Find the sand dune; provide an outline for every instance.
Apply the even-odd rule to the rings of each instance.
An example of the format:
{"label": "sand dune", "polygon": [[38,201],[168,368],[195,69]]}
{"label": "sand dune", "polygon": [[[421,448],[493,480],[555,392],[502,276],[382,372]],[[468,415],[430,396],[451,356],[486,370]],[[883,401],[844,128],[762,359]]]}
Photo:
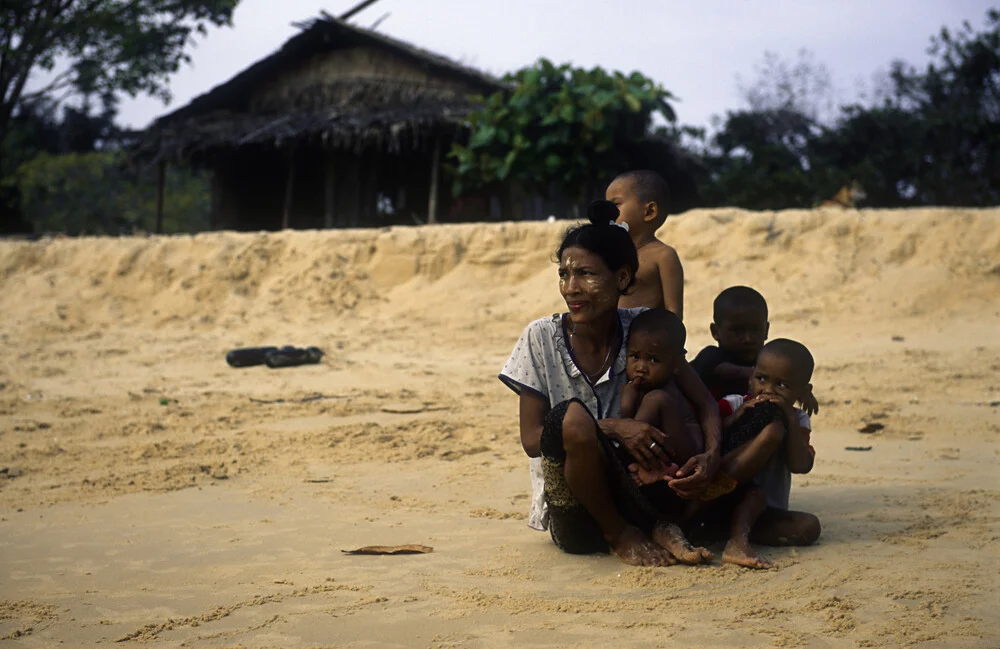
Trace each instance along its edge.
{"label": "sand dune", "polygon": [[[689,350],[708,344],[712,297],[728,284],[745,283],[761,289],[771,305],[772,334],[806,341],[817,356],[816,470],[793,484],[792,506],[817,512],[826,527],[819,546],[771,552],[781,570],[752,574],[732,567],[628,569],[609,557],[567,557],[524,524],[529,488],[516,430],[516,401],[494,377],[525,323],[560,309],[552,255],[566,224],[482,224],[362,231],[211,233],[188,237],[50,239],[0,244],[0,643],[26,647],[85,646],[116,640],[160,646],[621,646],[996,647],[1000,641],[1000,616],[996,609],[1000,529],[1000,379],[1000,210],[804,211],[756,213],[725,209],[690,212],[668,220],[660,235],[677,247],[685,266]],[[222,358],[235,345],[316,344],[328,352],[322,365],[283,370],[229,369]],[[395,542],[434,545],[430,556],[344,557],[340,549]],[[857,432],[866,421],[885,425],[877,434]]]}

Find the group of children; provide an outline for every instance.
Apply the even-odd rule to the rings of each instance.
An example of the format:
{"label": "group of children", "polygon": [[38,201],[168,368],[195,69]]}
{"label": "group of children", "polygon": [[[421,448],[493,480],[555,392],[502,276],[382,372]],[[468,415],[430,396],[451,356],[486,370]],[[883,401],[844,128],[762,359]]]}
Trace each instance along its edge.
{"label": "group of children", "polygon": [[[819,535],[819,520],[812,514],[788,511],[791,473],[809,473],[816,453],[810,443],[810,416],[818,410],[810,382],[814,366],[813,356],[803,344],[786,338],[767,341],[769,330],[767,303],[758,291],[744,286],[735,286],[722,291],[715,300],[710,332],[717,345],[703,349],[690,364],[718,401],[723,419],[722,457],[715,476],[700,497],[690,502],[684,516],[690,534],[696,535],[709,521],[729,523],[723,561],[753,568],[770,568],[773,564],[754,550],[750,539],[771,545],[812,543]],[[618,176],[609,186],[605,198],[618,208],[618,223],[626,225],[638,252],[639,267],[634,288],[619,301],[620,308],[649,307],[634,319],[626,345],[628,382],[621,391],[621,417],[643,420],[670,437],[683,422],[677,411],[686,407],[674,381],[675,371],[684,360],[683,271],[676,251],[656,238],[656,231],[666,220],[669,191],[666,182],[653,171],[635,171]],[[637,485],[651,487],[673,480],[678,467],[675,463],[651,470],[634,462],[629,468]]]}

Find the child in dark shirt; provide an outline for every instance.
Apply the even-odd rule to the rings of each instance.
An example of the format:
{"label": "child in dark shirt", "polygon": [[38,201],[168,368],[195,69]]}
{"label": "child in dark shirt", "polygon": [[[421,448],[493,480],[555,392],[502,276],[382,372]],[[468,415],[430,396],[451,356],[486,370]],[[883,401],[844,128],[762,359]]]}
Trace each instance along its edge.
{"label": "child in dark shirt", "polygon": [[712,337],[719,345],[705,347],[690,363],[716,399],[732,394],[742,394],[746,391],[757,356],[767,339],[769,328],[767,304],[762,295],[754,289],[743,286],[736,286],[725,289],[717,296],[713,304],[713,321],[710,326]]}

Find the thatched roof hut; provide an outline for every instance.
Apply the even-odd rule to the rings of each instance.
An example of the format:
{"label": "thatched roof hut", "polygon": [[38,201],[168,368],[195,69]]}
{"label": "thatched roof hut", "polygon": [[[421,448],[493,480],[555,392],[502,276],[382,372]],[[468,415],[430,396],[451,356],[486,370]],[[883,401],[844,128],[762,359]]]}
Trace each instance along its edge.
{"label": "thatched roof hut", "polygon": [[505,88],[496,78],[419,48],[326,15],[298,25],[302,30],[275,52],[177,110],[156,120],[141,138],[135,154],[162,164],[183,159],[213,171],[213,226],[237,229],[379,225],[395,222],[431,221],[446,208],[447,193],[437,191],[441,158],[462,131],[462,124],[478,97]]}

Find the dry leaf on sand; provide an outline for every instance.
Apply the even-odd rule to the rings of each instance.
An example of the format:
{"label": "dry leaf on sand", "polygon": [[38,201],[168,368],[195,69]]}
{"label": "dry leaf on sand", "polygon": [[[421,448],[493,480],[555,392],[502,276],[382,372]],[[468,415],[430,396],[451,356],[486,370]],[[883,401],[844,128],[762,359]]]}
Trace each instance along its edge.
{"label": "dry leaf on sand", "polygon": [[432,552],[433,548],[429,546],[409,544],[408,545],[386,546],[375,545],[371,546],[366,546],[352,550],[341,550],[346,554],[377,555],[423,554]]}

